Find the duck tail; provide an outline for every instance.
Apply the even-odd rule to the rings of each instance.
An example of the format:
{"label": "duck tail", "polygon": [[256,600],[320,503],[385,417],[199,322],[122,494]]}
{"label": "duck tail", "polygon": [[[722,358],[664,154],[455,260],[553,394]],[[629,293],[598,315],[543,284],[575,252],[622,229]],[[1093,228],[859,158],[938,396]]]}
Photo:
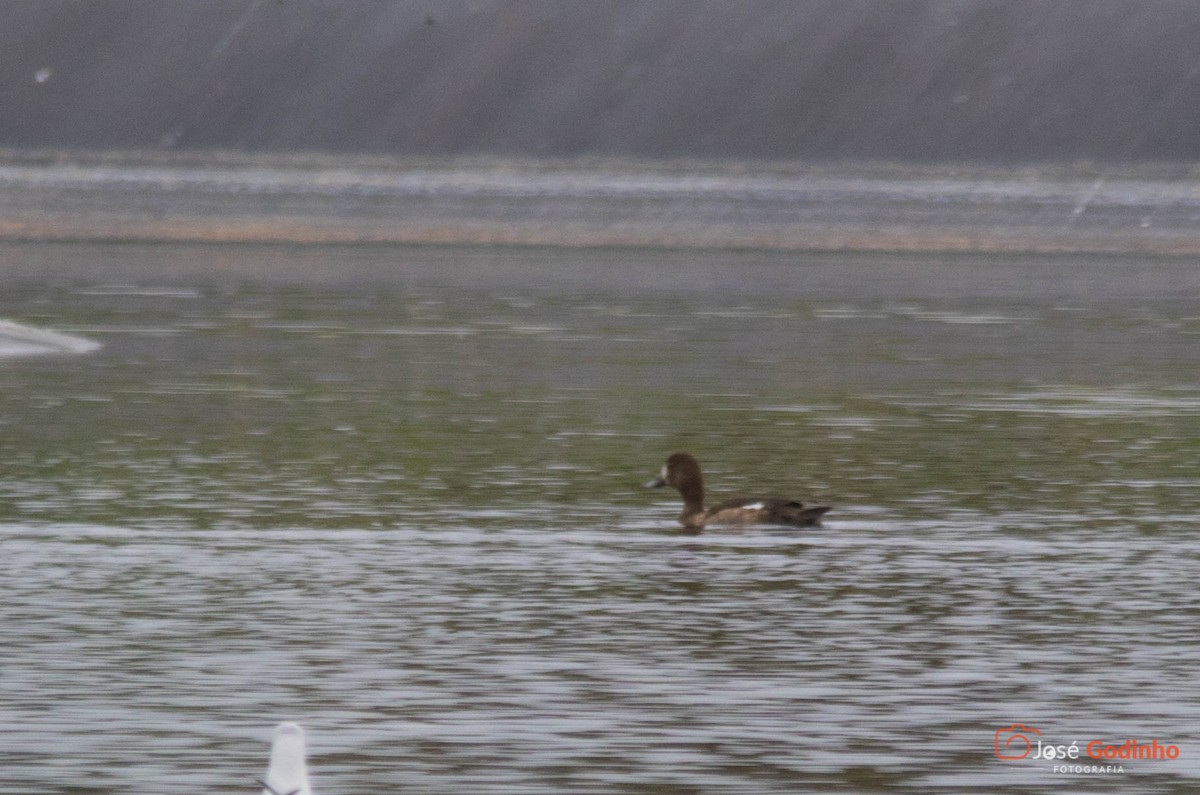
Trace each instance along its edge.
{"label": "duck tail", "polygon": [[804,527],[820,527],[822,516],[833,508],[830,506],[819,506],[799,507],[788,510],[785,518],[788,523]]}

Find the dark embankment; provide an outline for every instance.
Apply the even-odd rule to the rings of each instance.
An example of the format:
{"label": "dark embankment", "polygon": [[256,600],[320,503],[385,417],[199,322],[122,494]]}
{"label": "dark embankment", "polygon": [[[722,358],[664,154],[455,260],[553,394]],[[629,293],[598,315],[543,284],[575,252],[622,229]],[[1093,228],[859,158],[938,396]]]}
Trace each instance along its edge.
{"label": "dark embankment", "polygon": [[1200,152],[1200,14],[1191,0],[1044,2],[1040,0],[659,0],[560,0],[551,3],[504,0],[192,0],[168,3],[152,0],[4,2],[0,32],[0,147],[52,149],[217,149],[361,152],[413,155],[603,156],[1012,163],[1096,161],[1189,161]]}

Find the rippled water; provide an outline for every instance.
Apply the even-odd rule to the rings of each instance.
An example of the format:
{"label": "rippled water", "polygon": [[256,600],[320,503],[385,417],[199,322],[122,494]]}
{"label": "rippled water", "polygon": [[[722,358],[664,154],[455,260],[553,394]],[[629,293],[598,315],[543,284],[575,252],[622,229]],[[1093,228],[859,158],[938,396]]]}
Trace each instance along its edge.
{"label": "rippled water", "polygon": [[[0,792],[251,792],[264,769],[272,725],[288,718],[308,727],[315,788],[322,794],[404,792],[1193,792],[1200,765],[1197,671],[1200,382],[1200,276],[1190,261],[462,249],[7,245],[0,248],[0,317],[103,343],[90,354],[0,359]],[[758,491],[833,503],[825,530],[678,534],[673,496],[638,487],[677,449],[701,457],[714,498]],[[1178,760],[1127,760],[1121,773],[1056,773],[1050,760],[998,761],[994,732],[1017,723],[1038,728],[1045,744],[1159,742],[1178,746]]]}

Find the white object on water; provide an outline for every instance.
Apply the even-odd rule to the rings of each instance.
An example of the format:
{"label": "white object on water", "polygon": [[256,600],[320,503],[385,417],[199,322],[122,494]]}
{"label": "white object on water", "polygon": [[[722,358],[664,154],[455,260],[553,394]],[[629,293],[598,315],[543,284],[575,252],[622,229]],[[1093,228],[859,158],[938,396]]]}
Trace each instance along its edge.
{"label": "white object on water", "polygon": [[87,339],[29,326],[6,320],[0,320],[0,357],[62,353],[73,354],[86,353],[101,348],[100,343]]}
{"label": "white object on water", "polygon": [[260,782],[264,787],[262,795],[312,795],[307,772],[305,736],[304,731],[300,725],[290,722],[279,723],[275,730],[269,766],[266,779]]}

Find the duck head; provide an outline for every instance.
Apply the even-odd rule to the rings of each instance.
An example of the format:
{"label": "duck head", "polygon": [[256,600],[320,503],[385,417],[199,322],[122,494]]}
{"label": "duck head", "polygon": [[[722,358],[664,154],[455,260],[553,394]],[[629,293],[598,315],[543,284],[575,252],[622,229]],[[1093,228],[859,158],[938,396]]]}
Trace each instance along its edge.
{"label": "duck head", "polygon": [[659,475],[644,485],[648,488],[670,486],[676,489],[684,499],[685,507],[680,519],[686,526],[696,524],[696,518],[703,516],[704,487],[699,462],[688,453],[675,453],[668,458]]}

